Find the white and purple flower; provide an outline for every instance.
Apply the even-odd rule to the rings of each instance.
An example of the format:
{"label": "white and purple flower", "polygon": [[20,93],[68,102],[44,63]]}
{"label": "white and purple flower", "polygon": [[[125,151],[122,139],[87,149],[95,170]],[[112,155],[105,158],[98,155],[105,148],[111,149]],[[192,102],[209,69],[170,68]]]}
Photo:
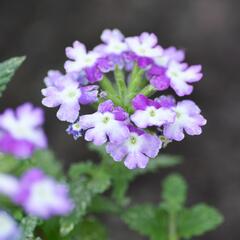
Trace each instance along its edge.
{"label": "white and purple flower", "polygon": [[163,125],[169,123],[173,123],[175,119],[176,114],[175,113],[172,109],[161,105],[162,104],[158,101],[152,100],[143,95],[137,95],[133,100],[132,104],[135,110],[134,114],[132,116],[131,114],[131,119],[137,127],[141,128],[145,128],[153,126],[161,127]]}
{"label": "white and purple flower", "polygon": [[16,156],[17,158],[24,159],[30,157],[33,153],[35,151],[39,149],[43,149],[47,147],[47,139],[43,130],[42,125],[44,121],[44,114],[41,108],[34,108],[32,104],[26,103],[17,108],[15,112],[11,109],[4,110],[6,111],[0,115],[0,151],[6,154],[10,154]]}
{"label": "white and purple flower", "polygon": [[175,111],[176,115],[175,122],[164,125],[163,131],[164,135],[168,138],[176,141],[180,141],[184,139],[185,133],[184,135],[184,131],[189,135],[199,135],[203,132],[202,131],[201,127],[205,125],[207,121],[206,120],[201,114],[200,115],[201,111],[199,108],[193,101],[189,100],[184,100],[180,102],[178,102],[176,106],[172,108]]}
{"label": "white and purple flower", "polygon": [[114,107],[112,100],[107,100],[99,105],[97,112],[91,114],[80,116],[79,123],[82,129],[86,131],[85,136],[85,140],[89,141],[93,141],[94,144],[98,145],[102,145],[108,141],[115,144],[121,142],[128,137],[129,133],[128,126],[127,128],[126,122],[128,119],[128,115],[123,109],[119,107]]}
{"label": "white and purple flower", "polygon": [[155,158],[160,150],[162,144],[159,138],[154,134],[150,134],[145,132],[130,125],[129,126],[130,134],[127,139],[120,144],[119,145],[111,143],[107,143],[106,151],[112,156],[115,161],[119,161],[123,160],[126,167],[130,169],[141,168],[145,168],[150,158]]}
{"label": "white and purple flower", "polygon": [[2,210],[0,210],[0,240],[20,240],[21,236],[21,231],[19,227],[16,222],[9,214]]}
{"label": "white and purple flower", "polygon": [[14,199],[15,202],[23,207],[28,214],[39,217],[45,219],[49,218],[56,215],[65,215],[69,214],[72,210],[74,205],[70,198],[69,199],[68,187],[64,184],[56,182],[53,178],[47,176],[39,169],[30,169],[23,175],[19,182],[19,191],[15,194]]}
{"label": "white and purple flower", "polygon": [[86,75],[89,82],[93,83],[102,79],[103,75],[101,71],[98,69],[97,65],[97,61],[101,56],[101,54],[96,51],[90,51],[88,52],[84,44],[83,44],[78,41],[73,42],[73,47],[67,47],[66,49],[66,53],[67,57],[72,60],[70,60],[66,61],[64,66],[67,73],[79,73],[84,72]]}
{"label": "white and purple flower", "polygon": [[139,66],[144,68],[152,63],[153,63],[153,59],[162,55],[163,51],[162,47],[158,45],[158,40],[156,35],[152,33],[143,32],[140,36],[128,37],[125,40],[128,45],[130,51],[136,54]]}
{"label": "white and purple flower", "polygon": [[0,195],[3,195],[8,197],[12,200],[18,191],[19,189],[19,182],[17,178],[11,175],[3,173],[0,173]]}
{"label": "white and purple flower", "polygon": [[70,122],[72,123],[76,121],[79,115],[80,108],[80,104],[86,105],[97,101],[98,99],[97,94],[98,96],[98,86],[95,85],[81,86],[78,80],[71,75],[67,74],[68,75],[63,75],[55,72],[54,76],[52,71],[50,71],[47,78],[45,78],[45,82],[48,88],[42,89],[42,93],[44,97],[42,101],[43,105],[50,107],[55,107],[60,106],[60,107],[57,113],[58,120]]}
{"label": "white and purple flower", "polygon": [[178,96],[182,96],[189,95],[191,94],[193,90],[193,86],[188,83],[193,83],[201,80],[203,75],[201,72],[201,68],[202,69],[201,65],[197,65],[189,66],[185,63],[171,62],[168,67],[165,74],[170,80],[170,85],[175,91]]}

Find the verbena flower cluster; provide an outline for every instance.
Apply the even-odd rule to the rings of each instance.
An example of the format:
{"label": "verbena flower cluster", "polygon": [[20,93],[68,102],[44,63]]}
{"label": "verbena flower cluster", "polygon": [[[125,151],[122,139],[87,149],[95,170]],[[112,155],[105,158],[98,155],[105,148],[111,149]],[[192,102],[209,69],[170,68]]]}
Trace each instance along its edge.
{"label": "verbena flower cluster", "polygon": [[33,153],[35,151],[39,149],[43,149],[47,147],[47,139],[43,130],[42,125],[44,121],[44,115],[42,109],[38,108],[34,108],[31,103],[25,103],[17,108],[15,112],[13,109],[8,109],[4,111],[4,113],[0,114],[0,152],[13,155],[17,158],[21,159],[25,159],[30,157]]}
{"label": "verbena flower cluster", "polygon": [[[106,144],[106,150],[116,162],[123,160],[125,165],[130,169],[138,168],[145,168],[150,158],[155,158],[161,148],[171,141],[182,141],[185,135],[198,135],[202,132],[201,127],[207,123],[198,107],[192,100],[184,100],[177,102],[172,95],[163,95],[164,91],[169,90],[176,93],[179,98],[191,94],[193,90],[192,83],[202,80],[201,65],[195,65],[191,66],[184,62],[185,58],[184,51],[171,47],[165,49],[159,45],[156,34],[143,32],[140,36],[126,37],[117,29],[111,30],[103,30],[101,37],[102,43],[89,52],[83,43],[75,41],[72,46],[65,49],[68,60],[64,63],[65,73],[51,70],[45,80],[46,88],[42,90],[43,98],[42,103],[48,107],[59,107],[57,114],[58,119],[71,123],[66,131],[76,139],[83,136],[85,140],[98,145]],[[82,105],[92,105],[97,111],[86,115],[82,114],[80,109]]]}
{"label": "verbena flower cluster", "polygon": [[72,211],[73,207],[73,203],[69,197],[68,188],[65,184],[60,183],[56,182],[53,178],[45,175],[42,170],[36,168],[32,168],[23,174],[19,179],[9,174],[0,173],[0,195],[4,195],[11,199],[13,203],[21,206],[25,210],[27,214],[41,218],[46,219],[56,215],[66,215]]}

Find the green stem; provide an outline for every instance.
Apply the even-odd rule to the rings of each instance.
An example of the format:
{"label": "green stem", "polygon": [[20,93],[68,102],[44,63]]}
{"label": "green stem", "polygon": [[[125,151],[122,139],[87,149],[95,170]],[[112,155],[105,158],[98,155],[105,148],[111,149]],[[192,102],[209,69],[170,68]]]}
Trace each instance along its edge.
{"label": "green stem", "polygon": [[171,212],[169,214],[169,240],[179,240],[177,233],[176,218],[176,217],[175,213]]}
{"label": "green stem", "polygon": [[112,94],[110,95],[115,95],[115,90],[112,83],[111,82],[105,75],[101,81],[100,80],[100,85],[102,89],[108,93]]}
{"label": "green stem", "polygon": [[118,68],[118,67],[117,65],[114,71],[114,75],[116,83],[118,89],[119,97],[124,101],[125,94],[127,91],[127,89],[125,79],[124,72]]}
{"label": "green stem", "polygon": [[139,94],[142,94],[146,96],[150,96],[154,94],[156,91],[156,90],[152,85],[148,85],[142,89]]}
{"label": "green stem", "polygon": [[129,83],[128,90],[129,92],[136,91],[136,88],[138,88],[140,84],[143,79],[143,76],[142,78],[144,71],[144,70],[138,67],[137,64],[135,64],[132,71],[131,76],[130,82]]}

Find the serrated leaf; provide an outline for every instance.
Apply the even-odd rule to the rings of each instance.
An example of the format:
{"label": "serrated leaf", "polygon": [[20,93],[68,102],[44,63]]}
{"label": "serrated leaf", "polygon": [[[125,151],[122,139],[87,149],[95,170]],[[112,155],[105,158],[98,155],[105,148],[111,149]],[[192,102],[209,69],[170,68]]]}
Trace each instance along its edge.
{"label": "serrated leaf", "polygon": [[134,230],[141,234],[141,235],[149,237],[152,240],[166,240],[168,235],[168,216],[166,212],[162,209],[154,206],[150,204],[142,204],[144,205],[140,205],[130,208],[123,214],[122,218],[124,222],[128,225],[130,229]]}
{"label": "serrated leaf", "polygon": [[35,238],[34,233],[36,226],[37,228],[38,223],[38,219],[35,217],[28,216],[28,217],[23,218],[21,222],[21,229],[22,231],[21,240],[34,240]]}
{"label": "serrated leaf", "polygon": [[0,95],[1,97],[2,93],[5,89],[8,82],[10,81],[14,74],[17,69],[18,69],[25,59],[25,57],[15,57],[0,63]]}
{"label": "serrated leaf", "polygon": [[187,190],[187,185],[185,181],[180,175],[176,174],[172,174],[165,179],[163,183],[163,191],[162,195],[164,203],[161,205],[164,206],[167,210],[172,212],[176,212],[182,209],[184,205],[186,200]]}
{"label": "serrated leaf", "polygon": [[185,238],[190,238],[201,235],[208,231],[213,230],[219,226],[223,221],[223,217],[222,216],[217,209],[214,208],[206,205],[207,204],[199,204],[189,209],[186,209],[181,212],[179,216],[178,222],[179,236]]}

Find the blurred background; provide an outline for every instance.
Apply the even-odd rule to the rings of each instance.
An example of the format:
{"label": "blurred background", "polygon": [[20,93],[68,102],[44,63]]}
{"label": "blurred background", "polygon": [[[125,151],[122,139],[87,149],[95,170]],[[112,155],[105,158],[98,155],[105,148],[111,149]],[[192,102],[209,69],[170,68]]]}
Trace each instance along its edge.
{"label": "blurred background", "polygon": [[[189,182],[189,205],[200,201],[204,201],[219,208],[225,216],[225,223],[221,228],[200,238],[201,240],[240,239],[240,229],[239,225],[240,215],[240,112],[239,108],[240,98],[239,60],[240,54],[240,27],[239,0],[102,0],[46,0],[36,1],[0,0],[0,60],[19,55],[27,55],[27,60],[10,84],[0,103],[0,110],[9,107],[14,107],[26,101],[30,101],[37,105],[41,106],[41,95],[40,90],[43,86],[43,79],[49,69],[63,69],[63,64],[66,58],[64,54],[65,47],[71,45],[74,40],[79,40],[87,44],[90,49],[99,42],[99,36],[104,28],[119,28],[126,35],[134,35],[146,31],[157,33],[161,45],[165,47],[172,45],[185,49],[187,54],[187,61],[192,64],[203,64],[204,78],[200,83],[195,84],[195,90],[191,97],[202,108],[204,116],[209,120],[202,135],[198,137],[188,137],[181,143],[173,143],[164,152],[182,154],[185,159],[184,163],[176,170],[181,172]],[[55,118],[56,109],[46,109],[46,130],[49,137],[49,145],[64,162],[67,166],[69,162],[86,160],[90,155],[83,141],[75,141],[65,133],[66,125]],[[153,175],[148,175],[139,179],[131,186],[130,193],[136,202],[152,201],[159,202],[160,180],[173,169],[161,171]],[[110,227],[111,239],[116,240],[128,239],[135,240],[144,239],[127,229],[125,225],[115,218],[106,218],[106,222]]]}

